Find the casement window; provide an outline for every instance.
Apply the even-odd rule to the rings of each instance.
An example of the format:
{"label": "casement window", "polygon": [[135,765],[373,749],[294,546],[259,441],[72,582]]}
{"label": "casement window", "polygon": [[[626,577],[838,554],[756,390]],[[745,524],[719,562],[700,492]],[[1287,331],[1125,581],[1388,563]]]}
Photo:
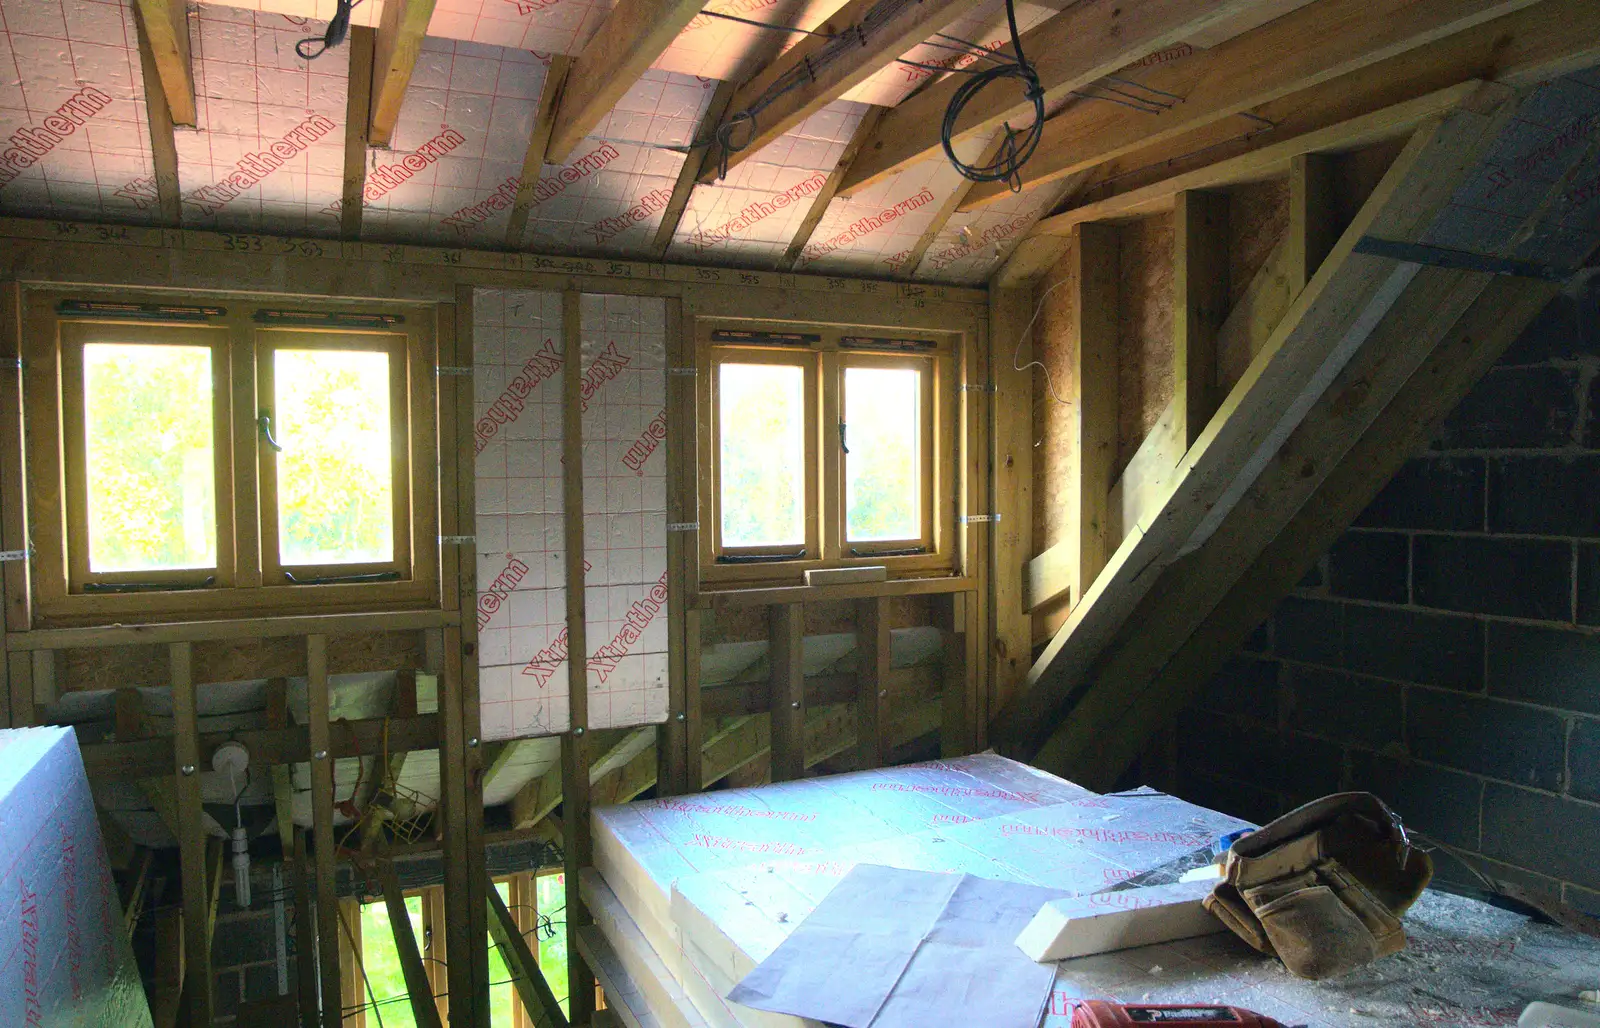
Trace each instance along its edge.
{"label": "casement window", "polygon": [[708,581],[784,580],[810,567],[886,564],[897,574],[950,570],[953,474],[953,338],[883,338],[833,330],[772,331],[707,326],[700,339],[699,405],[710,432],[702,434],[700,509],[702,578]]}
{"label": "casement window", "polygon": [[287,311],[242,301],[195,305],[33,296],[26,327],[26,422],[35,613],[40,624],[427,605],[437,596],[437,457],[432,309]]}

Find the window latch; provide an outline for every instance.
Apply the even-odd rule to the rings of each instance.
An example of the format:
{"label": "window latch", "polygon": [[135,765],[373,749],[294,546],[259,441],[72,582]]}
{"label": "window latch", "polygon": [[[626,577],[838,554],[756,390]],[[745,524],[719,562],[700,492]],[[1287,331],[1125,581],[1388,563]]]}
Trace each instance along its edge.
{"label": "window latch", "polygon": [[401,579],[399,571],[390,571],[371,573],[361,573],[345,575],[317,576],[298,578],[291,572],[285,571],[284,576],[287,581],[296,585],[310,585],[366,583],[397,581]]}
{"label": "window latch", "polygon": [[846,442],[846,421],[840,420],[838,427],[840,446],[842,452],[848,456],[850,452]]}
{"label": "window latch", "polygon": [[258,412],[257,424],[261,434],[265,439],[269,447],[275,452],[282,452],[283,448],[276,440],[273,434],[271,415],[269,411],[263,409]]}

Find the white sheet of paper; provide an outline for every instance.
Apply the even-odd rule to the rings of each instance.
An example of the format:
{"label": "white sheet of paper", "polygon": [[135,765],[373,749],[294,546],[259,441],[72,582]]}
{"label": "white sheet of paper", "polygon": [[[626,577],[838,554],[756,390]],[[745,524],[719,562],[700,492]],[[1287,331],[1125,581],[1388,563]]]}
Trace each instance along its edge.
{"label": "white sheet of paper", "polygon": [[811,1018],[851,1028],[923,1028],[930,1024],[982,1024],[999,1028],[1032,1028],[1039,1023],[1054,980],[1055,966],[1036,964],[1015,948],[1014,939],[1043,904],[1068,894],[1057,890],[961,875],[912,871],[873,865],[857,865],[794,932],[727,996],[730,1001],[765,1010]]}

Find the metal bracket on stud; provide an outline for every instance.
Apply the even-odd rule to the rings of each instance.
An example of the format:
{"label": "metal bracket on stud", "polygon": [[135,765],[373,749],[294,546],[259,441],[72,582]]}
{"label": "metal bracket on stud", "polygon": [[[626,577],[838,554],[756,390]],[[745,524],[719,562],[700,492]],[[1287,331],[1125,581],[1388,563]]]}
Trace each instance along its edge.
{"label": "metal bracket on stud", "polygon": [[438,540],[440,545],[471,545],[475,544],[475,536],[467,535],[439,535]]}
{"label": "metal bracket on stud", "polygon": [[475,369],[471,366],[436,366],[436,373],[441,376],[473,376]]}
{"label": "metal bracket on stud", "polygon": [[28,560],[35,552],[31,542],[26,549],[0,551],[0,563],[14,561],[21,561]]}
{"label": "metal bracket on stud", "polygon": [[998,514],[985,514],[983,515],[967,515],[958,517],[958,523],[963,524],[996,523],[1001,521],[1002,515]]}
{"label": "metal bracket on stud", "polygon": [[699,527],[697,520],[696,522],[669,522],[666,527],[668,532],[691,532],[698,531]]}
{"label": "metal bracket on stud", "polygon": [[997,386],[992,383],[969,383],[960,385],[960,392],[980,392],[992,394],[997,393]]}
{"label": "metal bracket on stud", "polygon": [[22,357],[7,357],[5,358],[0,358],[0,369],[20,371],[25,369],[26,365]]}
{"label": "metal bracket on stud", "polygon": [[695,377],[698,370],[694,367],[671,367],[667,369],[668,375],[674,377]]}

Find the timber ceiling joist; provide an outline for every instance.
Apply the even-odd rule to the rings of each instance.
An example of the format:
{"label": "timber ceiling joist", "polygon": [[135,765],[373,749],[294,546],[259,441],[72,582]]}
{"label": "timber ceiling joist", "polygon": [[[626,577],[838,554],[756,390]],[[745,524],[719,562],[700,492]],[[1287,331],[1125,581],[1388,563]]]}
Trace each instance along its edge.
{"label": "timber ceiling joist", "polygon": [[1092,668],[1166,570],[1207,543],[1226,519],[1253,515],[1239,503],[1243,494],[1275,459],[1284,442],[1336,374],[1348,363],[1410,286],[1416,267],[1355,253],[1356,242],[1370,233],[1392,240],[1419,240],[1482,154],[1498,136],[1513,107],[1506,88],[1485,85],[1448,116],[1418,129],[1245,373],[1180,462],[1163,500],[1131,526],[1101,567],[1077,567],[1077,580],[1090,583],[1076,601],[1070,616],[1029,671],[1026,687],[999,719],[996,734],[1010,751],[1033,755],[1051,725],[1089,679]]}
{"label": "timber ceiling joist", "polygon": [[[1046,104],[1058,102],[1098,80],[1160,50],[1225,25],[1237,26],[1239,19],[1261,9],[1283,9],[1282,0],[1133,0],[1117,4],[1077,4],[1020,37],[1025,52],[1046,88]],[[840,191],[849,194],[880,181],[901,168],[942,153],[940,127],[952,95],[961,84],[959,76],[950,76],[910,97],[886,114],[843,180]],[[1016,90],[996,87],[980,95],[969,106],[953,142],[992,132],[1008,121],[1017,125],[1031,117],[1032,107]]]}
{"label": "timber ceiling joist", "polygon": [[[1158,113],[1130,110],[1126,105],[1080,100],[1046,124],[1043,141],[1022,172],[1023,188],[1033,187],[1206,126],[1528,6],[1537,0],[1322,0],[1187,59],[1136,71],[1140,92],[1169,99]],[[1004,198],[1010,191],[1007,183],[984,183],[971,190],[967,202],[969,209]]]}
{"label": "timber ceiling joist", "polygon": [[385,147],[389,146],[423,41],[435,7],[435,0],[386,0],[376,38],[372,69],[368,141],[371,146]]}
{"label": "timber ceiling joist", "polygon": [[558,164],[567,160],[573,150],[617,104],[638,79],[653,64],[704,6],[703,0],[620,0],[571,66],[551,131],[545,161]]}
{"label": "timber ceiling joist", "polygon": [[137,0],[137,11],[142,24],[172,123],[192,127],[197,123],[194,80],[191,63],[189,28],[186,13],[186,4],[180,0]]}

